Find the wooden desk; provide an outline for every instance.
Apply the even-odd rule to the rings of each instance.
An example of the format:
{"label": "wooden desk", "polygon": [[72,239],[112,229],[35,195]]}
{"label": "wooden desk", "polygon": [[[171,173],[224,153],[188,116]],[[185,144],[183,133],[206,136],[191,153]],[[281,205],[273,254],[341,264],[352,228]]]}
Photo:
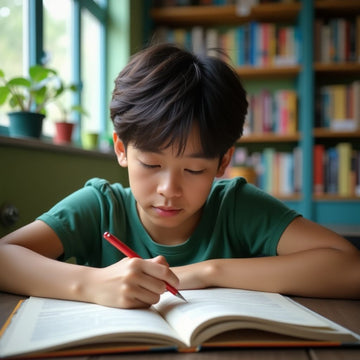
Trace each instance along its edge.
{"label": "wooden desk", "polygon": [[[249,349],[221,350],[187,354],[163,353],[123,354],[119,355],[95,356],[99,360],[103,359],[140,360],[198,360],[202,360],[206,359],[213,360],[217,359],[222,360],[232,359],[281,360],[303,360],[307,359],[316,360],[335,360],[337,359],[348,360],[360,359],[360,347],[356,348],[323,348],[279,349]],[[303,305],[340,324],[359,334],[360,334],[360,300],[336,300],[305,298],[297,298],[293,298]],[[4,323],[11,312],[19,300],[26,298],[18,296],[0,292],[0,326]],[[76,358],[72,357],[66,359],[79,359],[83,360],[92,358],[83,356]]]}

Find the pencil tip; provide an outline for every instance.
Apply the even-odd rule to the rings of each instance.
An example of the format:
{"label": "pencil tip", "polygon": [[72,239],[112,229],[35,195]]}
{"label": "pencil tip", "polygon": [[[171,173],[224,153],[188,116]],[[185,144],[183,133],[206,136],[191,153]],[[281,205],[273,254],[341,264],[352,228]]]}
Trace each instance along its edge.
{"label": "pencil tip", "polygon": [[185,302],[189,302],[179,293],[181,292],[177,292],[176,296],[181,299]]}

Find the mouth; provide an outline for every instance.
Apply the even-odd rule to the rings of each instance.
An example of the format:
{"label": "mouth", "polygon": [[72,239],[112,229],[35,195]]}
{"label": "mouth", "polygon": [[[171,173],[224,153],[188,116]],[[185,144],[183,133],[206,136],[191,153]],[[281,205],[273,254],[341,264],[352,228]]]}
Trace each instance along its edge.
{"label": "mouth", "polygon": [[170,207],[158,206],[154,206],[153,208],[156,212],[159,215],[163,217],[170,217],[175,216],[181,212],[181,209],[179,208]]}

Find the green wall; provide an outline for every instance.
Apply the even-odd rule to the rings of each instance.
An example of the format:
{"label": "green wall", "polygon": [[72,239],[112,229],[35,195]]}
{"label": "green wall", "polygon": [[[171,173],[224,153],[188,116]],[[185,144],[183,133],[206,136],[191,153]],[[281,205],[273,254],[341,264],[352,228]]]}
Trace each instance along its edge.
{"label": "green wall", "polygon": [[68,150],[64,151],[54,145],[49,145],[49,149],[45,148],[31,148],[5,144],[0,138],[0,207],[7,202],[18,208],[20,216],[19,220],[14,226],[5,227],[0,223],[0,237],[21,226],[33,221],[35,217],[41,214],[65,196],[82,187],[88,178],[97,177],[104,178],[111,182],[119,182],[128,186],[127,172],[119,166],[114,155],[97,154],[91,151],[79,150],[72,152]]}

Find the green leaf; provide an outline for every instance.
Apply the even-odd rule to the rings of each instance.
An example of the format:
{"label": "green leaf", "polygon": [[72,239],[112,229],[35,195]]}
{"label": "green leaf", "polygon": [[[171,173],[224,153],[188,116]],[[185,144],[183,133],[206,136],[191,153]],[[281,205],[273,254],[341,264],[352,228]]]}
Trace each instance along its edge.
{"label": "green leaf", "polygon": [[8,81],[7,86],[9,87],[18,86],[22,86],[28,88],[30,88],[31,84],[29,80],[22,77],[16,77],[18,78],[14,78]]}
{"label": "green leaf", "polygon": [[8,88],[5,86],[1,86],[0,89],[0,105],[4,104],[10,92]]}
{"label": "green leaf", "polygon": [[1,69],[0,70],[0,77],[3,78],[5,77],[4,71]]}
{"label": "green leaf", "polygon": [[43,66],[37,65],[35,65],[29,68],[29,74],[31,78],[34,82],[39,82],[45,79],[51,75],[56,75],[57,73],[55,70],[47,68],[44,68]]}

